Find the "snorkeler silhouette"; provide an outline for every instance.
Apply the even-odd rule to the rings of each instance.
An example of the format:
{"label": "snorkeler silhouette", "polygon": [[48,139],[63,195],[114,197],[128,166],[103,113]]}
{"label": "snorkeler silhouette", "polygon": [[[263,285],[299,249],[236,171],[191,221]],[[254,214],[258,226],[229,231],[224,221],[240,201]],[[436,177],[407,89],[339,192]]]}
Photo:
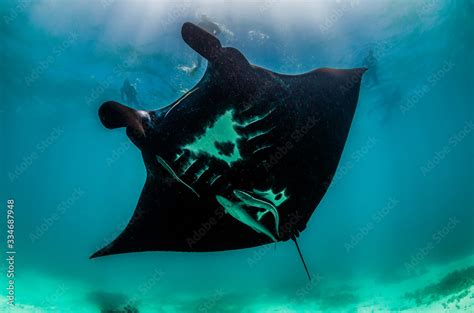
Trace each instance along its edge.
{"label": "snorkeler silhouette", "polygon": [[375,100],[370,110],[366,111],[369,115],[373,115],[372,114],[378,118],[381,125],[386,126],[393,118],[396,112],[395,108],[398,108],[402,99],[402,94],[399,88],[384,87],[377,91],[379,95],[378,100]]}
{"label": "snorkeler silhouette", "polygon": [[[200,21],[197,25],[208,32],[209,33],[217,37],[222,31],[218,24],[210,20],[207,15],[203,14],[200,17]],[[203,59],[201,55],[198,55],[197,58],[196,62],[194,63],[189,67],[182,67],[184,71],[188,73],[189,74],[194,75],[199,68],[201,67]]]}
{"label": "snorkeler silhouette", "polygon": [[125,79],[121,88],[121,95],[122,101],[123,101],[131,105],[135,105],[138,106],[139,104],[137,97],[137,91],[135,86],[131,84],[128,78],[126,79]]}
{"label": "snorkeler silhouette", "polygon": [[373,49],[370,49],[367,55],[364,59],[363,62],[363,66],[369,69],[366,73],[365,79],[368,85],[378,85],[379,81],[378,79],[377,68],[377,59],[374,55]]}

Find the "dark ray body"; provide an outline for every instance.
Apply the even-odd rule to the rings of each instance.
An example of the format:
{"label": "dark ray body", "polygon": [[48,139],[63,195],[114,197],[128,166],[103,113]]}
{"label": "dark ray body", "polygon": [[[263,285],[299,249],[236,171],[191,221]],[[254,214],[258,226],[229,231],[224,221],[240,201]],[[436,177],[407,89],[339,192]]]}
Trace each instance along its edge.
{"label": "dark ray body", "polygon": [[186,94],[172,104],[155,111],[136,111],[113,102],[104,103],[98,112],[102,121],[107,128],[127,127],[127,135],[142,152],[147,171],[147,179],[134,214],[128,226],[112,243],[95,253],[92,257],[121,253],[145,251],[215,251],[245,248],[295,238],[306,228],[307,223],[326,191],[335,172],[347,138],[358,100],[361,76],[366,69],[318,69],[299,75],[281,75],[251,64],[236,48],[223,48],[215,37],[191,23],[184,23],[182,30],[183,39],[196,51],[208,60],[208,68],[200,82]]}

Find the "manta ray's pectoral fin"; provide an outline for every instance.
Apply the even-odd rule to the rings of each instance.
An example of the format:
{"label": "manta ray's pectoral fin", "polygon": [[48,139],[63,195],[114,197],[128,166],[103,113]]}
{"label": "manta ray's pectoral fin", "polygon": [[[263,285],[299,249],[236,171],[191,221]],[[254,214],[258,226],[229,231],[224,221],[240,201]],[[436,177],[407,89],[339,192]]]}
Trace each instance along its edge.
{"label": "manta ray's pectoral fin", "polygon": [[182,27],[181,32],[183,40],[193,49],[209,61],[212,62],[217,60],[222,52],[222,47],[220,41],[214,36],[205,30],[198,26],[188,22],[185,22]]}
{"label": "manta ray's pectoral fin", "polygon": [[183,40],[194,50],[207,60],[212,72],[218,73],[222,83],[226,80],[225,84],[229,85],[238,86],[238,89],[249,91],[257,89],[254,83],[247,83],[256,80],[255,71],[243,54],[237,49],[230,47],[223,47],[218,39],[213,35],[197,25],[188,22],[183,24],[181,31]]}

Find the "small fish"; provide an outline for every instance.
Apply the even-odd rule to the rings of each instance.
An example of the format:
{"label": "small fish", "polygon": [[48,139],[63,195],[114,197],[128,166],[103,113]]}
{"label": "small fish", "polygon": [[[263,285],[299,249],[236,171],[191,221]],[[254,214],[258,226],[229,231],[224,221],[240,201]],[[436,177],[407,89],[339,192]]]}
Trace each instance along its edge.
{"label": "small fish", "polygon": [[279,215],[276,207],[272,204],[266,201],[256,198],[250,194],[246,192],[239,190],[234,190],[233,192],[235,196],[243,202],[248,206],[258,208],[265,210],[264,212],[260,212],[257,215],[257,219],[260,220],[266,213],[271,212],[275,219],[275,224],[276,234],[280,233],[279,232]]}
{"label": "small fish", "polygon": [[263,233],[275,242],[277,242],[276,238],[275,238],[265,226],[251,217],[243,207],[242,203],[235,203],[231,201],[224,197],[217,195],[216,199],[221,206],[225,209],[225,212],[241,222],[242,223],[250,227],[255,231],[259,233]]}

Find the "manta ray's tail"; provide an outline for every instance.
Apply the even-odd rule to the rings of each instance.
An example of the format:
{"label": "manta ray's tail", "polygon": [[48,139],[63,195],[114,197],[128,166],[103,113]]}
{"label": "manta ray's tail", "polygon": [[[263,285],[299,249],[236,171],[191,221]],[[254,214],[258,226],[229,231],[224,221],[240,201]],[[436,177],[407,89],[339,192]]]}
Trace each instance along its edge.
{"label": "manta ray's tail", "polygon": [[300,249],[295,235],[294,237],[293,235],[292,239],[294,242],[298,251],[300,257],[306,272],[309,279],[311,282],[311,277],[310,275],[304,259]]}

